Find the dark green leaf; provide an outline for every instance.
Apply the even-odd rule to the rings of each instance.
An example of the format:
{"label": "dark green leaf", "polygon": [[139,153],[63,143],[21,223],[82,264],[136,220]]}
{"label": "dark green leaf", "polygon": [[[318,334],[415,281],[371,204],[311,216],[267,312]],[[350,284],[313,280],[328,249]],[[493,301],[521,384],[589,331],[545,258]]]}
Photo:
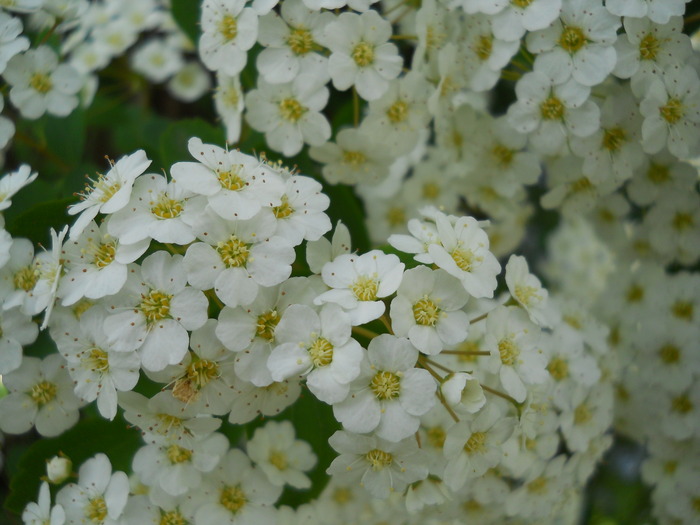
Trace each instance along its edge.
{"label": "dark green leaf", "polygon": [[171,0],[171,9],[173,17],[182,30],[187,34],[193,44],[197,44],[200,32],[199,22],[200,14],[200,0]]}
{"label": "dark green leaf", "polygon": [[[71,204],[76,202],[76,198],[72,197],[37,204],[13,217],[8,223],[6,227],[13,237],[26,237],[35,244],[42,244],[50,250],[50,238],[49,231],[51,227],[58,231],[66,224],[73,222],[73,218],[67,214],[67,207]],[[35,181],[35,191],[41,187],[40,181]]]}
{"label": "dark green leaf", "polygon": [[112,422],[100,419],[85,419],[58,438],[42,439],[32,444],[23,455],[19,462],[17,475],[13,476],[10,486],[10,493],[5,503],[5,508],[19,514],[28,502],[36,500],[41,479],[46,474],[46,461],[61,452],[72,460],[76,471],[81,463],[100,452],[104,453],[109,457],[114,470],[130,471],[131,461],[136,451],[141,445],[141,439],[138,431],[129,428],[123,419],[119,416]]}

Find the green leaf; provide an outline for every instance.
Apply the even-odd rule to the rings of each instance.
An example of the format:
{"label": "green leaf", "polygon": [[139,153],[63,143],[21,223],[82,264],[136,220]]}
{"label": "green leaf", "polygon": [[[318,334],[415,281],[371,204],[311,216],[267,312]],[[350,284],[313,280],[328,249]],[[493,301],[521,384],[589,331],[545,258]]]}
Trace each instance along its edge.
{"label": "green leaf", "polygon": [[19,514],[28,502],[36,500],[42,476],[46,475],[46,461],[61,452],[72,460],[76,471],[82,463],[99,452],[105,453],[110,460],[114,471],[119,470],[129,472],[133,456],[142,443],[138,431],[128,427],[125,421],[119,416],[112,422],[100,419],[85,419],[59,437],[48,439],[41,439],[32,444],[22,456],[19,462],[17,474],[12,478],[10,485],[10,493],[5,503],[5,508]]}
{"label": "green leaf", "polygon": [[[42,244],[48,249],[50,249],[50,239],[49,230],[52,227],[58,231],[66,224],[74,220],[67,213],[67,207],[76,202],[76,197],[71,197],[37,204],[13,217],[8,223],[6,227],[8,232],[14,237],[23,237],[27,238],[35,244]],[[37,183],[44,181],[36,181],[33,184],[41,185]],[[32,186],[35,190],[39,188]]]}
{"label": "green leaf", "polygon": [[187,34],[193,44],[197,44],[200,32],[199,22],[200,14],[200,4],[199,0],[171,0],[171,10],[173,17],[182,30]]}
{"label": "green leaf", "polygon": [[169,167],[174,163],[179,161],[192,160],[187,148],[187,144],[190,138],[194,137],[198,137],[205,143],[209,143],[223,147],[225,143],[225,134],[223,129],[212,125],[202,119],[196,118],[179,121],[169,125],[160,138],[160,154],[164,167]]}

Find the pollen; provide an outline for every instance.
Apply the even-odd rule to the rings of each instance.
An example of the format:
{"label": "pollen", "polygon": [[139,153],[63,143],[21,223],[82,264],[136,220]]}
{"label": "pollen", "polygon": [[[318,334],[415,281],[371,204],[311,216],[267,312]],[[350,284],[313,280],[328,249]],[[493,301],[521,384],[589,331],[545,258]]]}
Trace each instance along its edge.
{"label": "pollen", "polygon": [[435,326],[440,316],[440,310],[435,302],[433,301],[426,295],[413,305],[413,313],[416,323],[423,326]]}
{"label": "pollen", "polygon": [[407,119],[409,107],[405,101],[399,100],[392,104],[386,112],[387,116],[392,123],[397,124],[402,122]]}
{"label": "pollen", "polygon": [[182,201],[176,200],[169,197],[163,192],[155,205],[151,207],[151,213],[160,219],[170,219],[178,217],[182,213],[184,209]]}
{"label": "pollen", "polygon": [[53,400],[57,394],[57,385],[47,381],[43,381],[36,384],[30,390],[29,394],[33,401],[40,407],[45,405]]}
{"label": "pollen", "polygon": [[558,357],[553,359],[548,363],[547,369],[552,377],[557,381],[561,381],[569,376],[568,363],[563,359]]}
{"label": "pollen", "polygon": [[268,459],[269,463],[279,470],[283,471],[287,469],[289,464],[286,455],[283,453],[273,449],[270,453]]}
{"label": "pollen", "polygon": [[392,372],[386,371],[379,371],[372,379],[369,385],[377,398],[381,400],[388,400],[397,398],[400,394],[400,377]]}
{"label": "pollen", "polygon": [[667,121],[668,123],[673,125],[683,118],[684,114],[684,108],[682,103],[679,99],[675,98],[670,98],[665,105],[659,108],[659,111],[663,119]]}
{"label": "pollen", "polygon": [[391,466],[393,460],[393,456],[389,453],[378,449],[374,449],[365,454],[366,461],[370,464],[373,471],[379,471],[387,467]]}
{"label": "pollen", "polygon": [[89,501],[85,509],[85,515],[92,523],[101,524],[107,518],[108,512],[107,506],[104,498],[100,497],[96,497],[89,500]]}
{"label": "pollen", "polygon": [[188,523],[184,516],[177,510],[174,510],[169,512],[163,513],[159,522],[158,525],[188,525]]}
{"label": "pollen", "polygon": [[178,429],[182,427],[183,423],[182,419],[172,415],[164,413],[160,413],[155,416],[157,420],[157,423],[155,431],[161,435],[165,435],[169,433],[173,429]]}
{"label": "pollen", "polygon": [[575,53],[581,49],[586,45],[587,41],[586,37],[581,28],[574,26],[566,26],[561,35],[559,41],[559,45],[566,51],[571,54]]}
{"label": "pollen", "polygon": [[169,460],[173,465],[183,463],[189,461],[192,456],[192,450],[186,449],[175,444],[173,444],[166,450],[166,454]]}
{"label": "pollen", "polygon": [[514,294],[517,300],[523,305],[528,306],[538,303],[543,298],[537,293],[539,289],[534,287],[517,285],[515,287]]}
{"label": "pollen", "polygon": [[36,72],[31,77],[29,81],[29,85],[36,91],[42,94],[45,94],[52,90],[53,84],[50,77],[46,73]]}
{"label": "pollen", "polygon": [[486,451],[485,445],[487,436],[484,432],[473,432],[470,436],[464,446],[464,451],[469,455],[473,455],[477,453],[482,453]]}
{"label": "pollen", "polygon": [[500,358],[503,364],[507,366],[511,366],[515,364],[520,353],[518,346],[509,338],[505,338],[499,342],[498,347]]}
{"label": "pollen", "polygon": [[370,44],[366,42],[359,42],[353,49],[352,53],[352,57],[358,67],[366,67],[372,64],[374,61],[375,54],[374,53],[374,47]]}
{"label": "pollen", "polygon": [[220,33],[226,41],[230,41],[236,38],[238,31],[237,26],[237,22],[236,18],[230,15],[225,15],[219,23],[218,28]]}
{"label": "pollen", "polygon": [[291,31],[287,41],[288,44],[293,53],[299,56],[303,56],[312,51],[315,44],[311,32],[307,29],[299,28]]}
{"label": "pollen", "polygon": [[451,254],[452,258],[455,262],[459,269],[466,272],[470,272],[475,258],[473,254],[470,250],[464,250],[457,247]]}
{"label": "pollen", "polygon": [[37,269],[34,265],[29,265],[24,267],[23,267],[14,274],[13,279],[14,287],[28,292],[33,289],[39,278],[39,273]]}
{"label": "pollen", "polygon": [[268,341],[274,341],[275,329],[280,320],[280,316],[276,310],[270,310],[258,316],[256,324],[256,335]]}
{"label": "pollen", "polygon": [[306,111],[306,108],[294,98],[286,98],[279,102],[278,108],[280,116],[285,120],[292,123],[299,121]]}
{"label": "pollen", "polygon": [[217,171],[217,177],[221,186],[225,189],[232,191],[238,191],[247,185],[240,175],[240,171],[244,167],[240,165],[230,166],[228,170]]}
{"label": "pollen", "polygon": [[294,209],[292,207],[289,203],[287,195],[283,195],[281,199],[281,204],[272,208],[272,212],[277,219],[282,219],[286,218],[290,216],[294,213]]}
{"label": "pollen", "polygon": [[219,501],[219,503],[233,514],[237,513],[247,504],[247,499],[243,490],[238,486],[225,486],[221,491]]}
{"label": "pollen", "polygon": [[186,378],[199,390],[204,387],[212,381],[220,377],[218,365],[216,362],[202,359],[191,362],[186,369]]}
{"label": "pollen", "polygon": [[332,363],[334,346],[326,339],[319,336],[308,349],[311,360],[315,367],[324,367]]}
{"label": "pollen", "polygon": [[607,150],[611,152],[615,152],[619,150],[627,139],[625,130],[620,127],[616,127],[609,129],[605,130],[602,141],[602,147]]}
{"label": "pollen", "polygon": [[169,294],[156,290],[152,290],[146,295],[142,295],[142,300],[139,308],[146,318],[147,323],[154,323],[169,317],[170,309],[170,303],[173,296]]}
{"label": "pollen", "polygon": [[358,151],[345,151],[343,155],[343,163],[348,164],[356,168],[366,162],[366,156],[362,152]]}
{"label": "pollen", "polygon": [[485,61],[491,56],[493,44],[493,38],[489,35],[480,35],[473,44],[472,49],[477,56],[481,61]]}
{"label": "pollen", "polygon": [[109,372],[110,367],[107,352],[99,348],[95,347],[90,350],[82,361],[85,366],[90,370],[104,374]]}
{"label": "pollen", "polygon": [[655,60],[660,49],[661,43],[652,33],[648,33],[640,42],[639,47],[639,53],[640,59],[645,60]]}
{"label": "pollen", "polygon": [[250,252],[249,245],[240,240],[233,234],[228,241],[221,241],[217,243],[216,249],[227,268],[242,267],[246,265]]}
{"label": "pollen", "polygon": [[96,267],[101,269],[107,267],[114,261],[116,253],[116,241],[111,241],[109,242],[101,243],[94,248],[93,263]]}
{"label": "pollen", "polygon": [[359,276],[350,287],[350,289],[356,298],[361,301],[373,301],[377,299],[378,283],[376,278],[364,276]]}
{"label": "pollen", "polygon": [[540,111],[542,119],[547,120],[559,120],[563,119],[565,112],[565,108],[562,102],[556,97],[551,95],[540,104]]}

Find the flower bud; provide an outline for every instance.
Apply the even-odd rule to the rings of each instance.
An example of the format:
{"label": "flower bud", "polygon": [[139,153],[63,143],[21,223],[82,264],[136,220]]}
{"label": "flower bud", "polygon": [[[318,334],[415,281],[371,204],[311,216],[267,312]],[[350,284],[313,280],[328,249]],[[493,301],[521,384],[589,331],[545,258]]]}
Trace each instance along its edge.
{"label": "flower bud", "polygon": [[68,457],[60,455],[62,456],[55,456],[47,461],[47,477],[49,482],[53,484],[61,484],[71,475],[72,467],[72,462]]}
{"label": "flower bud", "polygon": [[441,386],[441,390],[444,397],[448,404],[459,414],[474,413],[481,409],[486,402],[486,399],[479,381],[466,372],[459,372],[451,375]]}

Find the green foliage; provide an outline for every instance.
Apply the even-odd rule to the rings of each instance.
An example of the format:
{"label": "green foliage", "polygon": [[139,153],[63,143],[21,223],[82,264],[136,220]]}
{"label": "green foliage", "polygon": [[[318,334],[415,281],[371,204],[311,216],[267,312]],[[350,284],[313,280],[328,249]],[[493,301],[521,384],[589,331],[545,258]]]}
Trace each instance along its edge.
{"label": "green foliage", "polygon": [[186,33],[192,42],[196,44],[198,42],[200,31],[199,22],[200,14],[200,2],[196,0],[171,0],[171,7],[173,17],[182,30]]}
{"label": "green foliage", "polygon": [[119,417],[111,422],[100,419],[85,419],[57,438],[36,440],[23,454],[17,467],[17,471],[11,478],[10,493],[4,505],[7,510],[20,513],[28,502],[36,500],[42,476],[46,474],[46,461],[62,452],[70,458],[76,467],[100,451],[109,457],[114,470],[130,471],[131,459],[141,444],[140,436],[137,430],[128,427],[123,419]]}
{"label": "green foliage", "polygon": [[[67,214],[67,206],[77,201],[72,197],[58,200],[54,200],[37,204],[9,219],[6,228],[14,237],[25,237],[32,241],[35,245],[40,244],[50,250],[50,238],[49,231],[52,227],[58,231],[66,224],[71,223],[73,219]],[[13,209],[19,211],[22,207],[18,206]],[[39,189],[33,185],[34,190]],[[41,181],[35,181],[35,185]]]}

